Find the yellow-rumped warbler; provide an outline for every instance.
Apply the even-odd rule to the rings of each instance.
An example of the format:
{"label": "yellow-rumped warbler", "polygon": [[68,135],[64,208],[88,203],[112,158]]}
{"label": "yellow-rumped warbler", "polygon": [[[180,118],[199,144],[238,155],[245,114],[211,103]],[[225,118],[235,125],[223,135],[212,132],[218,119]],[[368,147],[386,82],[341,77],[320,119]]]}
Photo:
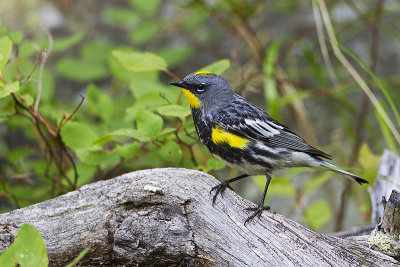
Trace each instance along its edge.
{"label": "yellow-rumped warbler", "polygon": [[263,210],[270,209],[264,205],[265,196],[273,173],[278,170],[289,167],[323,167],[336,172],[344,174],[361,184],[369,182],[322,159],[332,159],[329,155],[307,144],[303,139],[288,128],[275,120],[262,110],[233,92],[229,83],[221,77],[210,72],[201,71],[187,75],[182,81],[168,83],[182,89],[190,105],[196,130],[201,143],[216,157],[231,167],[245,173],[242,175],[225,181],[210,190],[216,190],[213,200],[214,204],[218,193],[222,194],[227,187],[232,189],[229,184],[251,175],[266,174],[267,180],[261,201],[256,208],[249,208],[253,213],[246,219],[245,223],[252,219],[257,215],[260,216]]}

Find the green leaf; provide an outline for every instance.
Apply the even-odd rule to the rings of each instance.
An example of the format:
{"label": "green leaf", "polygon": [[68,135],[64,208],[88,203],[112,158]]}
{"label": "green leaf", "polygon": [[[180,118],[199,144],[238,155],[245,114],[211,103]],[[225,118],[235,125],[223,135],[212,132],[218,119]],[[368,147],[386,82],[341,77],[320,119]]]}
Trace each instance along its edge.
{"label": "green leaf", "polygon": [[0,266],[8,267],[6,266],[14,267],[17,263],[22,267],[47,267],[49,262],[48,261],[47,252],[44,240],[42,239],[38,230],[33,226],[29,224],[23,224],[19,230],[16,238],[12,244],[6,249],[0,257]]}
{"label": "green leaf", "polygon": [[19,60],[25,60],[29,57],[37,54],[38,53],[37,49],[37,45],[36,41],[35,43],[27,41],[28,42],[23,42],[19,45],[18,56]]}
{"label": "green leaf", "polygon": [[112,153],[114,154],[109,154],[109,155],[102,163],[101,161],[100,167],[105,170],[112,168],[113,168],[121,161],[121,157],[116,153]]}
{"label": "green leaf", "polygon": [[207,168],[211,170],[219,170],[225,168],[225,163],[224,163],[219,160],[215,158],[210,158],[207,162]]}
{"label": "green leaf", "polygon": [[102,92],[98,87],[93,84],[92,84],[88,86],[87,91],[87,97],[88,105],[90,109],[94,114],[98,115],[105,121],[110,121],[112,117],[113,113],[113,103],[110,97]]}
{"label": "green leaf", "polygon": [[197,165],[196,167],[195,165],[191,159],[187,157],[184,157],[183,160],[183,162],[181,166],[187,169],[196,169]]}
{"label": "green leaf", "polygon": [[63,38],[58,38],[54,39],[53,47],[53,51],[55,52],[59,51],[63,51],[76,44],[82,40],[85,37],[86,33],[85,31],[80,31],[70,36]]}
{"label": "green leaf", "polygon": [[139,110],[144,108],[148,110],[152,111],[156,110],[156,108],[162,105],[164,105],[168,103],[168,101],[167,101],[161,97],[159,93],[147,93],[149,94],[145,94],[136,100],[134,105],[133,106],[126,109],[126,113],[129,114],[133,114],[135,115],[138,111]]}
{"label": "green leaf", "polygon": [[176,163],[180,161],[182,157],[182,151],[179,145],[174,142],[167,142],[159,151],[159,153],[162,158],[167,161]]}
{"label": "green leaf", "polygon": [[12,43],[17,44],[19,44],[22,40],[24,36],[23,37],[23,32],[21,31],[17,31],[15,32],[9,33],[9,38],[11,39]]}
{"label": "green leaf", "polygon": [[[287,180],[285,179],[272,179],[268,190],[268,195],[273,196],[271,195],[276,195],[288,197],[295,197],[296,187]],[[256,184],[262,193],[263,189],[264,190],[266,182],[267,181],[265,175],[256,175],[258,176],[253,176],[253,180]]]}
{"label": "green leaf", "polygon": [[136,122],[137,120],[137,129],[142,132],[147,134],[149,136],[153,137],[157,136],[160,132],[162,128],[163,124],[163,120],[160,116],[156,115],[153,113],[144,109],[140,109],[137,113]]}
{"label": "green leaf", "polygon": [[370,169],[377,170],[379,165],[380,156],[378,155],[373,154],[368,145],[365,141],[361,146],[360,148],[358,161],[363,169]]}
{"label": "green leaf", "polygon": [[115,136],[122,136],[137,139],[142,142],[148,142],[150,139],[150,137],[146,132],[137,130],[135,129],[120,129],[113,132],[111,133]]}
{"label": "green leaf", "polygon": [[114,48],[114,46],[108,42],[103,40],[95,40],[93,41],[84,43],[80,52],[83,60],[93,63],[103,64],[106,63],[110,56],[112,51]]}
{"label": "green leaf", "polygon": [[206,25],[206,21],[210,19],[210,13],[205,10],[204,8],[200,7],[195,8],[194,5],[192,9],[191,7],[191,10],[186,9],[185,16],[182,16],[181,25],[187,29],[190,30],[196,30],[200,28],[202,26]]}
{"label": "green leaf", "polygon": [[156,35],[160,28],[159,24],[153,21],[148,21],[150,22],[144,22],[139,25],[135,28],[130,31],[129,35],[129,39],[134,43],[139,45],[147,42],[153,38]]}
{"label": "green leaf", "polygon": [[369,147],[367,143],[366,142],[361,145],[359,153],[358,161],[362,168],[363,172],[363,173],[362,177],[367,180],[372,184],[373,184],[373,182],[377,176],[378,167],[380,162],[380,156],[378,155],[373,154]]}
{"label": "green leaf", "polygon": [[218,75],[220,75],[228,69],[229,69],[230,65],[230,63],[229,59],[222,59],[207,66],[199,70],[200,71],[206,71],[214,73]]}
{"label": "green leaf", "polygon": [[159,0],[145,0],[147,1],[139,0],[129,0],[130,4],[137,9],[145,14],[150,15],[154,15],[157,11],[160,5],[161,1]]}
{"label": "green leaf", "polygon": [[149,144],[147,144],[147,146],[149,150],[148,152],[143,154],[140,158],[139,164],[140,168],[158,168],[164,164],[165,164],[165,161],[161,156],[158,149],[153,146],[152,146]]}
{"label": "green leaf", "polygon": [[131,10],[125,8],[111,7],[104,10],[103,16],[107,21],[113,24],[123,26],[129,24],[133,24],[139,20],[139,15]]}
{"label": "green leaf", "polygon": [[137,100],[142,96],[146,94],[151,93],[158,92],[156,93],[165,92],[172,91],[172,90],[164,85],[160,84],[159,82],[144,78],[145,79],[141,78],[137,79],[133,79],[130,83],[130,89],[133,95]]}
{"label": "green leaf", "polygon": [[178,134],[179,138],[181,141],[183,143],[187,145],[191,145],[197,142],[198,142],[198,138],[194,136],[197,134],[193,132],[195,131],[190,131],[187,127],[183,126],[186,129],[187,133],[184,131],[180,131]]}
{"label": "green leaf", "polygon": [[92,145],[97,146],[101,146],[105,143],[109,141],[113,140],[117,137],[121,137],[132,138],[136,139],[142,142],[146,142],[150,141],[151,137],[146,133],[135,129],[119,129],[115,131],[101,137],[96,140],[92,143]]}
{"label": "green leaf", "polygon": [[119,145],[116,147],[116,151],[121,157],[126,158],[135,158],[139,156],[141,152],[140,146],[138,142],[134,142],[132,143],[123,145]]}
{"label": "green leaf", "polygon": [[20,86],[19,81],[16,81],[12,83],[9,83],[6,85],[2,87],[0,87],[0,98],[3,98],[9,95],[14,92],[18,91],[20,88]]}
{"label": "green leaf", "polygon": [[332,217],[332,212],[331,208],[325,200],[321,199],[316,201],[309,206],[307,208],[305,214],[303,218],[306,223],[315,231],[319,230],[322,226],[324,226]]}
{"label": "green leaf", "polygon": [[20,96],[23,100],[27,106],[31,106],[32,105],[34,101],[33,97],[29,94],[22,94],[24,95],[20,95]]}
{"label": "green leaf", "polygon": [[88,147],[90,148],[76,150],[77,155],[80,160],[84,163],[90,166],[96,166],[103,162],[104,161],[109,157],[110,157],[110,153],[102,150],[101,148],[97,147]]}
{"label": "green leaf", "polygon": [[166,60],[167,63],[170,68],[174,67],[186,61],[194,54],[195,50],[194,48],[186,45],[187,46],[179,47],[167,47],[157,51],[157,54]]}
{"label": "green leaf", "polygon": [[90,247],[88,247],[86,248],[73,260],[68,264],[64,267],[74,267],[87,253],[88,251],[89,253]]}
{"label": "green leaf", "polygon": [[160,70],[164,71],[167,70],[167,65],[164,59],[154,54],[146,52],[142,53],[136,52],[130,52],[130,53],[118,50],[113,50],[113,54],[121,63],[126,69],[136,72],[156,70]]}
{"label": "green leaf", "polygon": [[[128,82],[132,80],[147,80],[158,81],[159,71],[156,70],[144,72],[133,72],[125,68],[119,60],[115,57],[113,53],[110,53],[108,60],[109,61],[109,65],[113,75],[120,80]],[[140,52],[136,49],[131,48],[133,47],[121,47],[117,50],[119,51],[123,51],[127,53],[136,52]]]}
{"label": "green leaf", "polygon": [[277,88],[276,83],[274,79],[275,67],[275,63],[277,59],[279,53],[279,49],[282,43],[282,40],[275,40],[269,47],[265,58],[263,67],[265,76],[264,87],[264,94],[265,100],[267,104],[267,110],[268,114],[274,118],[279,118],[279,103],[280,99]]}
{"label": "green leaf", "polygon": [[85,60],[81,60],[70,58],[63,58],[57,62],[56,66],[56,70],[58,71],[60,75],[67,79],[80,82],[96,81],[104,78],[108,76],[108,71],[105,65],[96,62],[92,62]]}
{"label": "green leaf", "polygon": [[[270,187],[268,190],[268,194],[272,195],[276,195],[288,197],[294,197],[296,192],[296,187],[288,181],[284,179],[273,179],[271,182]],[[265,185],[265,183],[263,188],[264,190]],[[266,180],[263,181],[266,182]]]}
{"label": "green leaf", "polygon": [[176,130],[176,128],[166,128],[162,130],[157,136],[158,137],[169,134],[170,133]]}
{"label": "green leaf", "polygon": [[[136,78],[131,80],[130,85],[130,89],[133,95],[136,99],[134,106],[139,107],[137,106],[147,107],[147,104],[142,105],[143,99],[139,99],[142,97],[147,98],[143,96],[153,93],[154,97],[154,102],[163,102],[162,106],[169,103],[176,103],[179,97],[180,91],[170,87],[165,86],[158,81],[149,80],[144,77],[138,79]],[[159,106],[162,104],[152,105],[153,106]],[[130,72],[133,74],[140,74],[138,73],[134,73]],[[147,99],[150,100],[149,105],[151,101],[152,103],[151,99]],[[144,71],[139,73],[145,73]],[[183,102],[187,104],[187,101]]]}
{"label": "green leaf", "polygon": [[191,114],[191,113],[190,109],[184,107],[179,105],[174,104],[172,105],[162,106],[157,108],[157,110],[160,115],[176,117],[185,117]]}
{"label": "green leaf", "polygon": [[4,67],[8,61],[10,57],[12,50],[12,41],[7,36],[3,36],[5,37],[0,38],[0,74],[1,74]]}
{"label": "green leaf", "polygon": [[[81,162],[76,165],[77,171],[79,176],[78,179],[78,188],[83,185],[91,182],[95,176],[95,174],[97,170],[97,166],[92,166],[85,164]],[[70,179],[74,179],[74,172],[73,168],[69,168],[71,169],[67,172],[68,177],[70,177]]]}
{"label": "green leaf", "polygon": [[325,183],[331,178],[334,176],[334,173],[330,172],[326,172],[319,175],[308,180],[304,183],[304,194],[309,194],[317,188]]}
{"label": "green leaf", "polygon": [[97,134],[95,133],[85,124],[77,122],[69,121],[65,125],[61,131],[61,136],[66,145],[74,149],[75,150],[88,148],[97,138]]}
{"label": "green leaf", "polygon": [[0,25],[0,36],[7,35],[8,33],[7,29],[4,25]]}

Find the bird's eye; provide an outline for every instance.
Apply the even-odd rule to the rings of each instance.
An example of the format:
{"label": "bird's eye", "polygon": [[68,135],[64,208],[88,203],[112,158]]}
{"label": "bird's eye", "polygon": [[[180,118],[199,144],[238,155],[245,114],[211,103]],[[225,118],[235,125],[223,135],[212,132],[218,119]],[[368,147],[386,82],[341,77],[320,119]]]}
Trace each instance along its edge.
{"label": "bird's eye", "polygon": [[197,91],[202,92],[200,91],[204,91],[205,85],[204,83],[197,85],[197,89],[196,87]]}

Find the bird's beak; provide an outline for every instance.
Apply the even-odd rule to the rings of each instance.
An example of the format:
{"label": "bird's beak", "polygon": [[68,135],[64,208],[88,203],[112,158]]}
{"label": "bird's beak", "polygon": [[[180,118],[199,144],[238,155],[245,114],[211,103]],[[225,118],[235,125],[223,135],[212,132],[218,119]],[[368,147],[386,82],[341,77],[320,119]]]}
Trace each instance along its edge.
{"label": "bird's beak", "polygon": [[185,83],[187,82],[181,81],[177,82],[170,82],[169,85],[171,85],[182,88],[188,89],[188,85]]}

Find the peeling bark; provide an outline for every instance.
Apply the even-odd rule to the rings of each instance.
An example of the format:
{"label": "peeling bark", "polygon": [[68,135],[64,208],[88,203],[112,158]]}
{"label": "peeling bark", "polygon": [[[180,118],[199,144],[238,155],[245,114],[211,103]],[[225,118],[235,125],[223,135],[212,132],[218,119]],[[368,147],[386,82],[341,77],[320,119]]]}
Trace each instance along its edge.
{"label": "peeling bark", "polygon": [[394,259],[370,248],[363,242],[318,234],[278,214],[266,211],[262,215],[244,226],[243,223],[249,214],[242,210],[254,204],[227,190],[223,197],[219,197],[213,207],[209,190],[218,183],[212,176],[198,171],[170,168],[138,171],[109,180],[91,184],[62,196],[25,208],[0,215],[0,251],[4,250],[13,240],[19,227],[24,223],[31,223],[39,230],[46,243],[50,261],[52,266],[59,266],[68,262],[86,247],[91,246],[90,251],[80,263],[84,266],[106,265],[111,266],[127,265],[152,266],[327,266],[398,266],[398,262]]}

